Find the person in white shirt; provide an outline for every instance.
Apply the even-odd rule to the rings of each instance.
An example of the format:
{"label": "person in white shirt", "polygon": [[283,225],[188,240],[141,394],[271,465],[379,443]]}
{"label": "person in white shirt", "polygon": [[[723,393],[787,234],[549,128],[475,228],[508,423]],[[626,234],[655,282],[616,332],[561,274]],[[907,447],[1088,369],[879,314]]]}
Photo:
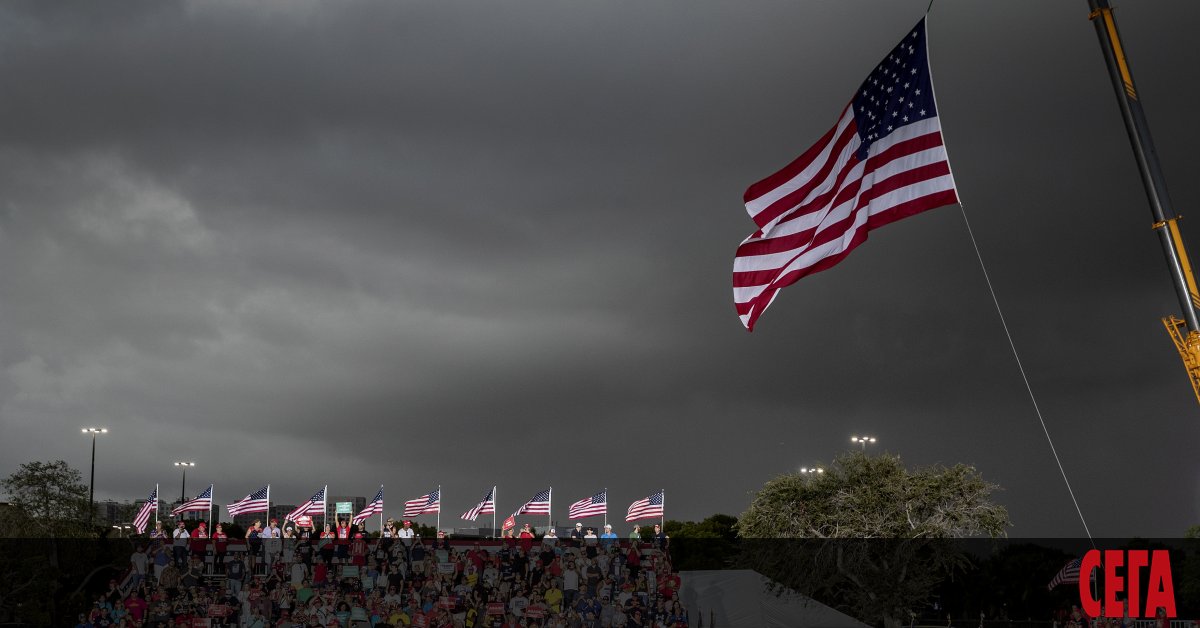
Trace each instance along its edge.
{"label": "person in white shirt", "polygon": [[281,550],[281,532],[279,528],[277,519],[272,518],[267,526],[262,529],[260,533],[260,538],[264,539],[263,544],[265,559],[265,563],[268,569],[273,565],[278,558]]}
{"label": "person in white shirt", "polygon": [[177,527],[173,533],[174,542],[173,545],[173,556],[177,566],[182,568],[186,561],[187,555],[187,547],[190,536],[183,520],[177,522]]}
{"label": "person in white shirt", "polygon": [[130,584],[130,589],[135,590],[138,584],[145,579],[147,574],[148,558],[145,550],[145,546],[138,544],[136,551],[131,554],[130,559],[134,576]]}
{"label": "person in white shirt", "polygon": [[415,531],[412,529],[410,520],[405,520],[401,529],[397,531],[397,535],[406,546],[411,546],[413,540],[415,536]]}

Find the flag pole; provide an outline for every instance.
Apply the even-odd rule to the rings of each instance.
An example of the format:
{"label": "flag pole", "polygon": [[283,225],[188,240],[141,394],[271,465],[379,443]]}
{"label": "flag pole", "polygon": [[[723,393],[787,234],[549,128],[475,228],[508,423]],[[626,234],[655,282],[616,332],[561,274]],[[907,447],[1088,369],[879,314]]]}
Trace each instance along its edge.
{"label": "flag pole", "polygon": [[665,535],[665,487],[661,491],[662,499],[661,497],[662,505],[662,513],[660,516],[660,526]]}
{"label": "flag pole", "polygon": [[498,486],[494,486],[492,494],[493,502],[493,521],[492,534],[491,538],[496,538],[495,534],[496,530],[496,520],[497,500],[497,496]]}
{"label": "flag pole", "polygon": [[548,499],[548,528],[552,526],[552,485],[549,490]]}
{"label": "flag pole", "polygon": [[607,526],[607,487],[604,488],[605,500],[604,525]]}
{"label": "flag pole", "polygon": [[155,499],[154,511],[155,521],[155,527],[157,531],[157,525],[159,522],[159,484],[156,482]]}
{"label": "flag pole", "polygon": [[[380,534],[380,538],[384,537],[383,536],[384,528],[384,512],[383,502],[381,498],[380,519],[380,527],[381,525]],[[382,494],[385,485],[381,485],[380,493]]]}
{"label": "flag pole", "polygon": [[[438,494],[438,498],[439,502],[437,516],[437,532],[440,532],[440,515],[442,500],[442,488],[439,483]],[[435,541],[437,539],[435,531]]]}
{"label": "flag pole", "polygon": [[211,531],[213,528],[212,514],[213,508],[216,504],[214,495],[215,493],[213,485],[210,484],[210,504],[208,510],[208,526],[210,530],[209,534],[211,535]]}
{"label": "flag pole", "polygon": [[1157,232],[1172,278],[1183,316],[1182,320],[1171,315],[1162,319],[1183,361],[1195,394],[1200,402],[1200,322],[1195,308],[1200,307],[1200,295],[1184,245],[1178,223],[1179,217],[1171,206],[1164,178],[1150,132],[1121,42],[1109,0],[1088,0],[1090,10],[1089,19],[1093,22],[1109,72],[1154,220],[1153,229]]}
{"label": "flag pole", "polygon": [[[267,504],[266,518],[269,524],[271,513],[270,487],[268,483],[267,488],[266,498]],[[286,525],[286,519],[285,522]]]}

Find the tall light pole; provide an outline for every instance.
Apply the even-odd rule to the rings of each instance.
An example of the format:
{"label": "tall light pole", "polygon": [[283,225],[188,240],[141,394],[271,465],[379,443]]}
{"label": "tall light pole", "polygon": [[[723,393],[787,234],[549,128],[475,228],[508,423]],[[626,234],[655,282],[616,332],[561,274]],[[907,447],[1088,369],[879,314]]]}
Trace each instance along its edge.
{"label": "tall light pole", "polygon": [[107,433],[107,428],[90,427],[88,428],[82,428],[81,432],[86,434],[90,433],[92,437],[91,468],[89,487],[89,508],[88,521],[89,525],[94,521],[94,481],[95,463],[96,435],[103,433]]}
{"label": "tall light pole", "polygon": [[196,463],[189,461],[186,462],[182,461],[175,461],[174,466],[182,468],[183,472],[181,490],[181,504],[186,501],[186,471],[188,467],[194,467]]}
{"label": "tall light pole", "polygon": [[874,444],[878,440],[872,436],[851,436],[851,442],[861,444],[862,450],[865,454],[865,449],[868,443]]}

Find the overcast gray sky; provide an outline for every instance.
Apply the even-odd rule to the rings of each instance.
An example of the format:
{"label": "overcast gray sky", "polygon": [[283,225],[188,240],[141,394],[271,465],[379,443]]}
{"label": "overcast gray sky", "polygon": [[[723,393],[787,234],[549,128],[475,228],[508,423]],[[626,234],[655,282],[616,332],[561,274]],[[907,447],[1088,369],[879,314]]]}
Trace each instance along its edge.
{"label": "overcast gray sky", "polygon": [[[750,335],[734,315],[729,284],[733,250],[754,228],[740,201],[745,187],[793,159],[831,127],[858,84],[926,9],[918,1],[622,0],[155,2],[9,2],[0,9],[0,476],[31,460],[65,459],[87,473],[90,449],[82,426],[108,426],[97,447],[97,498],[142,499],[157,482],[169,498],[180,488],[173,459],[194,459],[188,491],[213,481],[221,504],[270,482],[275,501],[294,504],[328,482],[331,493],[370,496],[385,483],[389,508],[442,485],[446,526],[497,483],[503,513],[552,484],[556,518],[565,523],[567,504],[607,486],[613,519],[633,500],[665,487],[669,519],[743,512],[751,491],[776,474],[832,459],[865,432],[912,465],[967,462],[1001,485],[1019,536],[1084,534],[1010,352],[958,207],[940,208],[883,228],[839,266],[786,288]],[[936,2],[929,23],[930,53],[944,133],[960,193],[1042,411],[1094,535],[1175,535],[1200,521],[1199,408],[1160,317],[1178,310],[1085,1]],[[1121,4],[1118,18],[1176,206],[1186,216],[1200,200],[1195,78],[1200,55],[1188,32],[1200,19],[1200,2],[1149,0]]]}

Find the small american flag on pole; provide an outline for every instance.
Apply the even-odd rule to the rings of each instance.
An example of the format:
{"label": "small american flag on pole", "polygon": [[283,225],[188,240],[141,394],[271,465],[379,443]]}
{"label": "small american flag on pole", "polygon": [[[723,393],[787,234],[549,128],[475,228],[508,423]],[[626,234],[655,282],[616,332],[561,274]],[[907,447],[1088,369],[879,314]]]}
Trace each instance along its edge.
{"label": "small american flag on pole", "polygon": [[415,499],[406,501],[403,513],[403,517],[411,517],[423,514],[429,514],[440,513],[440,490],[436,490]]}
{"label": "small american flag on pole", "polygon": [[630,505],[627,511],[626,521],[629,522],[641,519],[660,517],[664,516],[664,493],[661,491],[645,498],[634,502]]}
{"label": "small american flag on pole", "polygon": [[172,516],[177,516],[185,512],[196,511],[207,511],[211,510],[213,485],[210,485],[205,491],[201,493],[194,499],[186,501],[172,510]]}
{"label": "small american flag on pole", "polygon": [[300,517],[306,515],[325,515],[326,507],[326,496],[327,486],[321,489],[317,492],[308,500],[300,505],[285,517],[285,520],[294,522]]}
{"label": "small american flag on pole", "polygon": [[464,513],[460,518],[470,521],[475,521],[479,515],[495,513],[495,506],[494,499],[496,487],[493,487],[485,496],[483,500],[474,507]]}
{"label": "small american flag on pole", "polygon": [[606,489],[589,497],[574,503],[569,507],[568,516],[569,519],[579,519],[599,515],[605,515],[607,511]]}
{"label": "small american flag on pole", "polygon": [[151,493],[134,518],[133,524],[138,534],[143,534],[148,524],[151,513],[157,510],[158,506],[157,486]]}
{"label": "small american flag on pole", "polygon": [[550,514],[550,502],[551,488],[538,493],[515,512],[514,515],[527,514],[542,514],[546,515]]}
{"label": "small american flag on pole", "polygon": [[262,512],[269,512],[269,485],[261,488],[249,494],[244,498],[227,505],[227,511],[231,517],[243,514]]}
{"label": "small american flag on pole", "polygon": [[780,290],[806,276],[834,266],[867,239],[869,231],[892,222],[940,206],[959,202],[943,142],[927,55],[925,19],[921,20],[866,78],[834,126],[817,143],[783,169],[750,186],[743,195],[747,212],[759,228],[738,247],[734,260],[733,291],[737,315],[749,331]]}
{"label": "small american flag on pole", "polygon": [[372,516],[382,513],[384,509],[383,502],[383,496],[384,488],[381,486],[375,497],[363,510],[353,517],[352,521],[355,525],[363,523]]}
{"label": "small american flag on pole", "polygon": [[1060,584],[1064,584],[1079,583],[1080,575],[1081,560],[1077,558],[1068,562],[1054,577],[1048,584],[1048,590],[1052,590]]}

